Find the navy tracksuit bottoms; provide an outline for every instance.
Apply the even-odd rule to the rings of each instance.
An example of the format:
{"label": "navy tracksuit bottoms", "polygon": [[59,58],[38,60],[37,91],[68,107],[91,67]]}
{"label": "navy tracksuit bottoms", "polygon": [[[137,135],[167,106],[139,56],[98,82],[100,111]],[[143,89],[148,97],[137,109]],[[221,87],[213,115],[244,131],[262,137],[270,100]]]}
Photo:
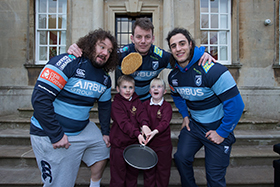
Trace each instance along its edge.
{"label": "navy tracksuit bottoms", "polygon": [[233,132],[219,145],[212,142],[205,137],[205,133],[209,131],[190,120],[190,130],[189,132],[185,126],[181,131],[179,137],[179,143],[178,141],[177,151],[174,155],[176,165],[181,177],[181,183],[182,187],[197,187],[194,176],[193,165],[194,158],[196,153],[204,146],[205,154],[205,167],[206,171],[207,187],[225,187],[226,183],[225,178],[226,170],[229,164],[230,155],[232,144],[236,141]]}

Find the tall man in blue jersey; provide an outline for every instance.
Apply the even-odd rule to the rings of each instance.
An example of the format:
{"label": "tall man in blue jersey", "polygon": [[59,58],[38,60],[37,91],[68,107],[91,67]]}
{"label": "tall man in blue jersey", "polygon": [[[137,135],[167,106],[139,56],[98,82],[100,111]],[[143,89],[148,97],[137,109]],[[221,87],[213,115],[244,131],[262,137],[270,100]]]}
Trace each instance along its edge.
{"label": "tall man in blue jersey", "polygon": [[[81,160],[87,164],[91,169],[91,174],[90,187],[99,187],[101,178],[109,155],[109,151],[110,143],[109,138],[110,122],[111,100],[111,80],[108,74],[109,71],[113,71],[117,65],[117,44],[113,36],[108,32],[100,29],[94,31],[79,39],[77,44],[84,52],[82,57],[76,58],[75,56],[65,53],[52,58],[46,65],[41,72],[36,83],[32,96],[32,104],[34,109],[34,113],[31,119],[30,131],[32,147],[35,154],[38,166],[41,171],[41,175],[44,186],[61,187],[74,187]],[[95,123],[89,121],[89,113],[95,101],[98,101],[99,120],[101,125],[101,132]]]}
{"label": "tall man in blue jersey", "polygon": [[225,66],[218,63],[205,64],[204,66],[199,66],[198,62],[204,52],[204,49],[195,48],[195,43],[186,29],[176,28],[169,32],[167,39],[172,55],[171,65],[175,68],[170,73],[168,77],[172,96],[177,107],[183,118],[183,121],[178,143],[177,150],[174,156],[175,162],[180,174],[182,187],[197,187],[195,182],[192,163],[193,163],[195,154],[204,146],[205,152],[205,161],[207,184],[208,187],[225,187],[226,183],[225,179],[226,169],[229,164],[230,154],[232,145],[235,141],[235,137],[233,131],[237,124],[242,114],[244,108],[244,104],[236,84],[232,76]]}
{"label": "tall man in blue jersey", "polygon": [[[163,69],[167,68],[171,68],[169,63],[170,59],[170,53],[154,45],[153,44],[155,38],[154,33],[154,26],[149,18],[143,17],[145,18],[140,18],[135,21],[133,25],[131,39],[132,43],[127,45],[123,47],[119,50],[121,57],[119,60],[119,70],[121,70],[121,63],[124,57],[133,52],[137,52],[142,55],[142,65],[133,73],[131,75],[135,80],[135,91],[139,96],[141,101],[144,101],[150,98],[151,96],[149,92],[149,86],[152,79],[158,76]],[[67,52],[74,55],[78,57],[82,54],[82,50],[77,47],[75,43],[69,47]],[[206,61],[209,60],[209,62],[216,60],[210,56],[208,53],[204,53],[200,60],[200,63],[205,64]]]}

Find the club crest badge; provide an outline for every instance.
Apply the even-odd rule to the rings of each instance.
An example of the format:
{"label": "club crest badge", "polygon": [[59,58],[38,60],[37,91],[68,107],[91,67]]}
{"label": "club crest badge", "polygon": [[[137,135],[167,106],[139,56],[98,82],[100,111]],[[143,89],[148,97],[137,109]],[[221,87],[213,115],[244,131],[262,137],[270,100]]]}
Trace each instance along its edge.
{"label": "club crest badge", "polygon": [[159,66],[159,62],[157,61],[153,61],[152,64],[154,70],[157,70]]}
{"label": "club crest badge", "polygon": [[137,109],[134,105],[131,110],[132,115],[135,115],[137,110]]}
{"label": "club crest badge", "polygon": [[195,78],[195,83],[197,86],[201,86],[202,82],[202,75],[196,75]]}

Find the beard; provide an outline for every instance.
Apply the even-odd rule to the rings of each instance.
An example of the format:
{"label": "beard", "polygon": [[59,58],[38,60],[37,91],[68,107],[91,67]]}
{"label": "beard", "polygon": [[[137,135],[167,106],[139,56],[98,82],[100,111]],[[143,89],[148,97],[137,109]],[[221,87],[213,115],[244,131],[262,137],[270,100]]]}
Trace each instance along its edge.
{"label": "beard", "polygon": [[92,55],[91,58],[89,58],[93,66],[97,68],[104,68],[106,64],[107,63],[103,63],[101,64],[97,62],[96,61],[97,56],[96,58],[95,55]]}

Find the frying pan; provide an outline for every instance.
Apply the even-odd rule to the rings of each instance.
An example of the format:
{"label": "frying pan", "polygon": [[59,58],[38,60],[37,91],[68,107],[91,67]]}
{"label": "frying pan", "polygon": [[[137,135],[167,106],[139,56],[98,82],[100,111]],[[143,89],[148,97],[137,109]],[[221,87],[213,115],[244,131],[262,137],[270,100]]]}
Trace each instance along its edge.
{"label": "frying pan", "polygon": [[123,156],[126,162],[131,166],[138,169],[143,169],[143,170],[152,168],[153,167],[157,164],[158,160],[157,154],[149,147],[144,145],[138,144],[133,144],[129,146],[125,148],[125,149],[123,152]]}

